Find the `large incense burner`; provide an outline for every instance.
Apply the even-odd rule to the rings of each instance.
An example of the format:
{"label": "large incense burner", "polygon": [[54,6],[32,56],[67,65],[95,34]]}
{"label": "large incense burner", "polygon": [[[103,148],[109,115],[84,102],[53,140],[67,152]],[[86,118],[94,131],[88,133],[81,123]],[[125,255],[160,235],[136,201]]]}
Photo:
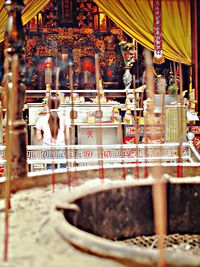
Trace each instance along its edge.
{"label": "large incense burner", "polygon": [[[26,124],[23,118],[23,111],[26,88],[25,83],[26,69],[24,59],[24,49],[25,41],[21,17],[21,13],[24,6],[23,0],[6,0],[5,5],[8,15],[7,25],[5,29],[5,60],[4,65],[3,92],[6,110],[6,148],[1,147],[2,159],[6,158],[6,180],[1,181],[0,192],[0,197],[6,197],[5,215],[6,220],[4,233],[8,234],[10,202],[11,193],[24,189],[62,182],[70,184],[70,179],[104,177],[100,173],[111,179],[127,178],[130,173],[132,177],[131,182],[124,181],[118,182],[103,182],[98,186],[86,186],[83,190],[70,194],[63,204],[58,206],[54,213],[55,225],[56,230],[62,238],[82,250],[88,252],[120,262],[124,266],[134,267],[149,266],[158,266],[181,267],[200,266],[200,209],[200,178],[161,178],[162,172],[171,175],[176,176],[178,168],[180,177],[199,175],[199,166],[200,158],[190,139],[186,142],[186,134],[185,107],[172,108],[166,112],[166,123],[170,124],[165,144],[156,144],[114,145],[102,146],[102,135],[97,136],[97,146],[91,146],[89,153],[94,157],[84,159],[79,155],[87,149],[83,146],[78,147],[70,146],[63,147],[62,151],[58,148],[53,150],[47,147],[42,149],[35,147],[26,147]],[[164,254],[165,264],[160,265],[159,261],[162,249],[157,247],[157,238],[155,228],[155,217],[163,218],[155,212],[155,190],[156,183],[166,187],[166,194],[167,210],[163,217],[166,215],[167,231],[165,239]],[[64,173],[59,170],[52,173],[48,172],[33,175],[28,172],[28,164],[33,164],[45,159],[45,163],[67,163],[67,168]],[[152,60],[146,56],[146,77],[148,97],[154,100]],[[96,87],[100,92],[100,76],[99,67],[96,60]],[[8,261],[8,236],[5,235],[5,251],[4,260]],[[151,118],[154,111],[153,105],[146,113],[146,118]],[[98,118],[101,123],[101,101],[99,96],[98,111]],[[70,70],[70,92],[73,96],[73,78]],[[139,179],[132,179],[149,176],[144,174],[147,167],[150,175],[155,178]],[[177,128],[176,120],[169,120],[178,117],[182,124]],[[161,127],[161,141],[163,137],[163,117],[160,121]],[[157,194],[161,200],[162,189]],[[81,166],[87,161],[86,169]],[[72,103],[72,115],[74,107]],[[126,244],[133,244],[131,247]]]}
{"label": "large incense burner", "polygon": [[[154,212],[152,195],[153,179],[139,180],[129,182],[113,182],[105,183],[97,187],[87,187],[83,191],[74,193],[68,198],[64,204],[57,207],[56,216],[56,229],[62,238],[82,250],[104,257],[108,257],[121,262],[125,266],[157,266],[159,251],[156,247],[156,238],[154,228]],[[165,245],[165,254],[167,266],[200,266],[199,247],[200,221],[200,212],[197,208],[200,204],[200,192],[199,179],[190,179],[186,178],[180,179],[173,178],[165,180],[167,191],[167,233]],[[132,244],[132,246],[126,246]]]}

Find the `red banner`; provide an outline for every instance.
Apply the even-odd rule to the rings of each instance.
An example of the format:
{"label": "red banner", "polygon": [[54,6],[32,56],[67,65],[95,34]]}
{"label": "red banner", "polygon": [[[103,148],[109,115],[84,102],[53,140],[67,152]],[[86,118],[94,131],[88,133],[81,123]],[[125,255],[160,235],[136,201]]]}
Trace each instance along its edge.
{"label": "red banner", "polygon": [[153,57],[154,63],[160,64],[164,62],[164,58],[162,55],[162,10],[161,1],[163,0],[153,0],[153,9],[154,27],[154,59]]}

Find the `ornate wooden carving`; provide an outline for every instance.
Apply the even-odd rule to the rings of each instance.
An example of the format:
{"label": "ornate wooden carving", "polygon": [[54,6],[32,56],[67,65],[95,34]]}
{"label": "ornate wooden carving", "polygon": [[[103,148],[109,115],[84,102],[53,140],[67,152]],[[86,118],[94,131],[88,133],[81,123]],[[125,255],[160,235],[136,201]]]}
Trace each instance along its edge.
{"label": "ornate wooden carving", "polygon": [[3,85],[5,90],[6,100],[6,115],[7,119],[6,130],[6,153],[7,165],[6,170],[8,179],[11,179],[23,177],[27,175],[27,162],[26,139],[26,124],[23,118],[23,113],[22,115],[25,97],[25,70],[24,51],[25,41],[23,27],[21,17],[21,13],[24,5],[22,0],[7,0],[5,3],[5,7],[8,13],[8,19],[5,31],[5,48],[4,52],[5,56]]}
{"label": "ornate wooden carving", "polygon": [[[100,60],[99,61],[102,79],[106,86],[117,88],[121,88],[123,85],[118,82],[122,80],[124,62],[121,58],[121,52],[118,46],[119,41],[124,34],[122,30],[116,27],[111,27],[109,35],[99,36],[94,34],[92,8],[96,5],[93,0],[64,0],[60,1],[56,0],[52,0],[43,8],[43,24],[39,31],[34,34],[27,30],[26,56],[28,77],[28,81],[27,88],[32,90],[35,89],[45,89],[44,76],[44,63],[45,57],[52,57],[54,66],[59,65],[61,71],[60,74],[60,89],[69,89],[67,60],[63,65],[62,54],[68,54],[69,57],[73,57],[74,82],[75,88],[83,89],[81,79],[80,57],[94,56],[95,53],[99,53]],[[68,14],[68,17],[65,16],[63,21],[63,15],[64,13]],[[56,25],[52,24],[53,19]]]}

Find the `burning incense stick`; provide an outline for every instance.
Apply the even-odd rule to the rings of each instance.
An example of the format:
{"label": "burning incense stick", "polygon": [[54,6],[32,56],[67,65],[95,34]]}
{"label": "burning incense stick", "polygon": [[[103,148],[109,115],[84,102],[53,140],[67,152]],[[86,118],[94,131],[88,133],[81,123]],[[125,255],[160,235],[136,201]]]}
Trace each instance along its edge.
{"label": "burning incense stick", "polygon": [[[178,177],[182,177],[183,176],[182,172],[182,168],[181,164],[182,160],[182,142],[184,141],[183,138],[184,131],[183,122],[184,121],[183,118],[184,114],[183,109],[184,108],[178,107],[178,118],[179,132],[179,136],[180,140],[179,141],[178,154],[178,158],[177,175]],[[183,103],[183,95],[182,97],[183,89],[183,82],[182,69],[182,65],[180,61],[179,64],[179,75],[180,79],[179,83],[180,85],[180,101],[182,105]]]}
{"label": "burning incense stick", "polygon": [[8,87],[8,82],[7,80],[6,87],[7,85],[6,91],[7,95],[6,106],[6,113],[7,111],[6,118],[6,163],[7,161],[6,168],[6,178],[5,199],[5,226],[4,247],[4,261],[8,261],[8,255],[9,235],[9,220],[10,198],[10,184],[12,172],[11,167],[12,162],[11,155],[10,150],[11,152],[11,128],[13,131],[13,123],[15,118],[16,104],[13,100],[15,99],[11,97],[11,93],[18,88],[18,79],[19,63],[19,59],[17,55],[13,55],[12,66],[12,87]]}
{"label": "burning incense stick", "polygon": [[99,60],[99,55],[97,54],[95,54],[95,72],[96,86],[98,97],[98,117],[100,126],[97,131],[96,133],[97,133],[96,137],[97,141],[97,145],[100,145],[100,147],[98,151],[99,159],[99,178],[104,179],[104,174],[103,157],[102,148],[101,146],[103,142],[102,135],[102,127],[101,123],[102,117],[101,103],[100,92],[100,83],[99,81],[100,77]]}
{"label": "burning incense stick", "polygon": [[[152,167],[152,177],[154,178],[154,182],[152,190],[153,190],[153,199],[154,213],[154,217],[155,231],[158,236],[158,243],[159,253],[160,251],[158,266],[161,266],[160,267],[165,265],[164,244],[164,238],[166,235],[166,211],[167,213],[166,204],[166,188],[165,184],[162,179],[162,169],[160,164],[159,168],[157,167]],[[146,50],[145,52],[145,56],[147,79],[147,85],[149,97],[150,96],[153,100],[154,96],[154,76],[152,68],[152,57],[150,51]],[[152,109],[153,109],[150,113],[152,116],[154,109],[154,104]]]}
{"label": "burning incense stick", "polygon": [[57,67],[56,70],[56,78],[55,87],[56,93],[58,93],[59,83],[59,77],[60,71],[60,67]]}
{"label": "burning incense stick", "polygon": [[72,64],[73,66],[72,62],[69,62],[69,80],[70,90],[72,94],[73,88],[73,71],[72,66],[73,68]]}
{"label": "burning incense stick", "polygon": [[99,90],[100,89],[99,86],[100,70],[99,69],[99,55],[97,54],[95,54],[95,75],[96,85],[96,89]]}
{"label": "burning incense stick", "polygon": [[135,178],[139,178],[139,173],[138,158],[138,150],[139,134],[139,129],[138,125],[139,127],[137,120],[136,107],[137,109],[136,104],[136,82],[135,75],[133,75],[133,85],[134,93],[135,103],[134,114],[134,118],[136,130],[136,156],[137,160],[136,158],[135,174]]}
{"label": "burning incense stick", "polygon": [[[56,106],[59,106],[58,101],[59,101],[58,99],[58,95],[59,81],[60,67],[56,67],[56,78],[55,82],[56,98]],[[52,192],[56,191],[55,190],[55,165],[54,161],[55,157],[54,160],[52,157],[52,178],[51,176],[52,180],[51,178],[52,184]],[[56,153],[54,152],[56,152],[54,148],[50,149],[52,150],[52,154],[55,155]],[[55,120],[55,123],[54,128],[56,128],[57,127],[56,122]]]}
{"label": "burning incense stick", "polygon": [[137,123],[136,119],[137,121],[136,107],[136,90],[135,92],[136,88],[136,82],[135,75],[133,75],[133,85],[134,93],[133,91],[134,95],[134,102],[133,106],[134,110],[134,118],[135,126]]}
{"label": "burning incense stick", "polygon": [[[77,117],[76,112],[74,108],[74,95],[73,78],[73,65],[72,61],[70,61],[69,66],[69,82],[70,86],[71,104],[71,111],[70,115],[71,123],[70,143],[71,144],[75,145],[73,139],[75,139],[75,123],[74,121],[76,117]],[[76,170],[76,162],[75,155],[76,155],[75,151],[75,147],[73,145],[72,152],[71,149],[66,148],[66,155],[68,155],[67,158],[71,153],[74,155],[74,159],[73,166],[74,167],[73,178],[74,182],[73,180],[75,187],[78,183],[78,178]],[[68,175],[68,186],[70,187],[71,182],[70,173],[71,172],[67,171]]]}
{"label": "burning incense stick", "polygon": [[[123,144],[123,132],[122,125],[121,121],[118,125],[118,129],[119,137],[121,145],[120,149],[121,157],[123,158],[124,153]],[[126,169],[124,163],[125,165],[124,159],[122,159],[122,179],[125,180],[126,180]]]}

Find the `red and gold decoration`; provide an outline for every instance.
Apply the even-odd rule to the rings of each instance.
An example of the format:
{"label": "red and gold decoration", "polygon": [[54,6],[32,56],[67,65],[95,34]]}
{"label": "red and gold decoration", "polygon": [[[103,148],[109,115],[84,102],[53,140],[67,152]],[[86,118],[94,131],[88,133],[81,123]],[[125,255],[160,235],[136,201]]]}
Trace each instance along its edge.
{"label": "red and gold decoration", "polygon": [[119,43],[121,51],[124,61],[125,67],[132,67],[134,62],[137,60],[137,51],[135,46],[135,42],[131,43],[124,41],[122,41]]}
{"label": "red and gold decoration", "polygon": [[123,58],[125,66],[125,72],[123,76],[123,82],[125,86],[126,91],[130,89],[132,82],[132,76],[130,72],[130,70],[136,60],[137,52],[136,53],[135,43],[130,43],[126,41],[122,40],[119,44],[120,48]]}
{"label": "red and gold decoration", "polygon": [[[52,88],[54,85],[54,67],[60,67],[60,88],[65,89],[69,89],[69,76],[67,64],[67,60],[63,60],[63,54],[73,58],[73,67],[74,75],[73,79],[75,89],[90,89],[94,88],[95,79],[94,76],[94,56],[97,51],[99,55],[99,62],[102,79],[106,86],[112,89],[119,88],[123,73],[123,62],[117,40],[126,38],[121,29],[113,26],[106,15],[102,11],[93,1],[77,0],[78,1],[66,0],[61,1],[55,0],[50,0],[48,4],[42,9],[42,25],[38,31],[33,31],[35,26],[38,30],[38,22],[37,17],[32,19],[27,27],[26,57],[28,77],[28,90],[41,90],[45,89],[45,73],[47,69],[52,71]],[[48,58],[52,58],[52,68],[47,68],[44,61]],[[52,21],[54,21],[58,24],[55,26]],[[56,15],[57,20],[53,20]],[[71,8],[73,5],[73,13]],[[86,63],[84,59],[88,59]]]}
{"label": "red and gold decoration", "polygon": [[200,154],[200,127],[196,125],[191,125],[188,127],[190,131],[194,134],[194,138],[193,141],[194,145]]}
{"label": "red and gold decoration", "polygon": [[163,136],[164,132],[162,128],[164,126],[160,125],[138,125],[140,126],[134,125],[125,125],[124,134],[124,144],[136,143],[138,132],[139,134],[140,143],[163,143],[164,139]]}
{"label": "red and gold decoration", "polygon": [[108,18],[101,8],[97,6],[94,6],[92,12],[93,10],[94,22],[94,32],[97,34],[107,34],[108,32],[108,26],[109,22]]}
{"label": "red and gold decoration", "polygon": [[153,3],[153,11],[154,29],[154,53],[153,62],[157,64],[161,64],[165,61],[163,56],[162,53],[163,52],[162,49],[162,9],[161,0],[154,0]]}

